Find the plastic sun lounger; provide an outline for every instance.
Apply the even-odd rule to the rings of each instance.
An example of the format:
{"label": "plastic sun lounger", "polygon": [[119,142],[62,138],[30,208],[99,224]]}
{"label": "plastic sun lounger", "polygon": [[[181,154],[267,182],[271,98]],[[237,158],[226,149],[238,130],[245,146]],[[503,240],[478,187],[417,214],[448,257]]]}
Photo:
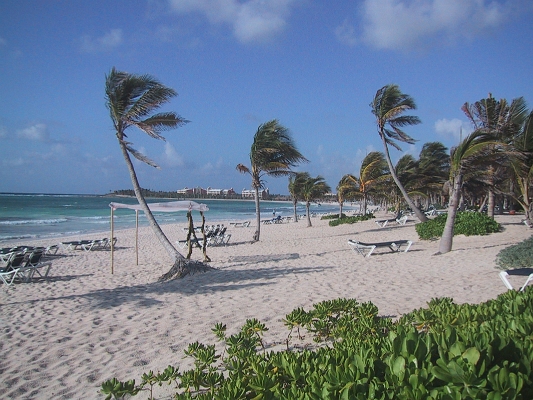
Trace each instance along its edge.
{"label": "plastic sun lounger", "polygon": [[[513,274],[511,269],[511,271],[500,271],[499,275],[504,284],[509,290],[513,290],[513,287],[509,281],[508,278],[509,275],[519,275],[517,274]],[[533,282],[533,273],[529,274],[525,282],[519,290],[520,291],[524,291],[525,287],[531,282]]]}
{"label": "plastic sun lounger", "polygon": [[348,243],[356,253],[363,255],[365,257],[370,257],[370,256],[376,248],[380,248],[385,247],[389,249],[394,252],[399,252],[404,244],[406,249],[402,252],[407,252],[410,248],[413,242],[409,240],[399,240],[387,242],[367,243],[362,242],[353,240],[348,240]]}

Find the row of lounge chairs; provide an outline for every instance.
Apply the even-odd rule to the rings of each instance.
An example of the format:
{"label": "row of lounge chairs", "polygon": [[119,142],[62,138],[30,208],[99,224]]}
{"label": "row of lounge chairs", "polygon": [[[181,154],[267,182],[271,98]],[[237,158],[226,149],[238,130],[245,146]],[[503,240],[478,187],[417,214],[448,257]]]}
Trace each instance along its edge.
{"label": "row of lounge chairs", "polygon": [[4,259],[3,264],[0,268],[0,281],[4,283],[5,287],[9,286],[17,279],[24,282],[28,282],[32,280],[37,276],[46,279],[53,262],[42,260],[46,253],[45,248],[33,248],[32,250],[14,251],[10,253],[8,257]]}
{"label": "row of lounge chairs", "polygon": [[[59,245],[64,251],[82,250],[86,251],[107,249],[111,247],[111,240],[107,238],[101,239],[84,240],[74,241],[70,241],[60,242]],[[117,239],[115,236],[113,239],[113,246],[115,246]]]}

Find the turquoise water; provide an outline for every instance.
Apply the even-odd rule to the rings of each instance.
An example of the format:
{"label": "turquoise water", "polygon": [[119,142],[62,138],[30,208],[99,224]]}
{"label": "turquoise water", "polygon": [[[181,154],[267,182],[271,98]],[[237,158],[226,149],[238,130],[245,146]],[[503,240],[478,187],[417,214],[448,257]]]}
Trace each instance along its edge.
{"label": "turquoise water", "polygon": [[[5,240],[55,237],[65,235],[74,235],[108,231],[110,227],[110,213],[109,202],[115,202],[133,204],[137,203],[136,199],[119,197],[79,195],[18,194],[0,194],[0,241]],[[255,202],[248,200],[203,200],[195,200],[206,205],[210,208],[205,214],[207,224],[225,220],[253,220],[255,216]],[[293,212],[292,203],[261,201],[261,218],[265,219],[273,215],[291,216]],[[114,212],[114,229],[135,228],[135,212],[131,210],[119,209]],[[159,224],[186,223],[186,212],[160,213],[153,213]],[[312,212],[338,212],[338,204],[326,204],[318,205],[314,204],[310,207]],[[139,212],[139,225],[148,225],[144,214]],[[296,211],[300,214],[305,214],[305,206],[299,204]],[[148,203],[166,201],[161,199],[147,199]],[[193,218],[200,214],[193,211]]]}

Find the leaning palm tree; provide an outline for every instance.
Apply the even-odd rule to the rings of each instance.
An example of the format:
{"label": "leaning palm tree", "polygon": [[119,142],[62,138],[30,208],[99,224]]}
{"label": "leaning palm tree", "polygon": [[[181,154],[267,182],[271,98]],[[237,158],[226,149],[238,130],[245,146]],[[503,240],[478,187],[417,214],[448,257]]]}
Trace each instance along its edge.
{"label": "leaning palm tree", "polygon": [[481,130],[477,130],[468,136],[456,147],[451,150],[450,173],[450,196],[445,227],[439,245],[439,250],[437,254],[442,254],[451,251],[453,242],[454,226],[463,184],[463,180],[465,175],[475,162],[501,144],[497,139]]}
{"label": "leaning palm tree", "polygon": [[259,240],[260,236],[260,207],[259,190],[264,188],[263,176],[268,175],[276,177],[289,175],[293,173],[290,168],[295,166],[302,162],[307,162],[307,160],[298,150],[287,128],[279,124],[278,120],[271,120],[259,126],[254,136],[254,140],[251,147],[250,154],[250,168],[240,163],[236,167],[239,172],[249,174],[252,178],[252,187],[255,192],[256,220],[256,230],[253,237],[254,242]]}
{"label": "leaning palm tree", "polygon": [[300,195],[301,185],[311,176],[306,172],[297,172],[289,176],[289,181],[288,188],[293,204],[294,222],[298,222],[297,209],[297,203]]}
{"label": "leaning palm tree", "polygon": [[147,218],[157,238],[174,261],[170,276],[181,277],[187,275],[195,267],[201,266],[184,258],[174,247],[163,232],[153,215],[144,198],[130,155],[151,166],[158,168],[157,164],[132,147],[132,143],[127,140],[126,130],[131,127],[136,127],[154,139],[166,140],[160,132],[181,126],[188,122],[173,112],[154,113],[159,107],[168,102],[177,94],[174,90],[165,86],[149,75],[136,75],[118,71],[113,67],[111,71],[106,77],[105,93],[106,105],[109,110],[118,142],[131,178],[135,195]]}
{"label": "leaning palm tree", "polygon": [[331,191],[330,186],[325,182],[324,178],[319,175],[315,178],[311,177],[306,180],[301,187],[300,195],[306,203],[306,210],[308,225],[307,223],[308,228],[312,226],[311,222],[310,213],[310,206],[311,202],[315,201],[323,197],[327,193]]}
{"label": "leaning palm tree", "polygon": [[386,159],[393,179],[409,207],[413,210],[421,222],[427,221],[427,218],[414,203],[394,172],[394,168],[391,160],[388,146],[390,145],[401,151],[400,147],[396,141],[412,144],[416,141],[400,129],[405,126],[418,124],[422,121],[416,116],[401,115],[406,111],[416,109],[416,105],[412,97],[401,92],[399,87],[393,84],[389,84],[378,90],[370,106],[376,118],[377,128],[384,147]]}
{"label": "leaning palm tree", "polygon": [[377,191],[381,183],[388,179],[389,174],[387,165],[383,153],[377,151],[368,153],[361,163],[359,182],[359,187],[360,197],[362,201],[361,208],[361,212],[363,215],[367,213],[367,206],[371,195]]}

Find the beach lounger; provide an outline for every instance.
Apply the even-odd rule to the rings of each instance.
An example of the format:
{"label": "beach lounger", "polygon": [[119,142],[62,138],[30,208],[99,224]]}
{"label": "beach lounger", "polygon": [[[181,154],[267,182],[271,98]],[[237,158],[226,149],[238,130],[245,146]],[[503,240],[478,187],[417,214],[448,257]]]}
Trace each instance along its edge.
{"label": "beach lounger", "polygon": [[[525,282],[519,290],[520,291],[524,291],[525,287],[531,282],[533,282],[533,273],[531,273],[532,269],[526,269],[522,270],[518,270],[500,271],[499,275],[504,284],[509,290],[513,290],[513,285],[509,282],[508,277],[511,275],[516,275],[527,276],[527,278]],[[530,273],[528,276],[526,273]]]}
{"label": "beach lounger", "polygon": [[250,221],[245,221],[241,222],[230,222],[230,226],[231,225],[235,227],[249,227],[250,225]]}
{"label": "beach lounger", "polygon": [[10,254],[10,258],[6,261],[6,265],[0,268],[0,279],[5,285],[5,287],[10,286],[17,277],[24,279],[24,275],[20,271],[26,264],[26,255],[21,252],[14,252]]}
{"label": "beach lounger", "polygon": [[373,252],[377,248],[388,248],[394,252],[399,252],[405,244],[405,248],[404,252],[407,252],[410,248],[413,242],[409,240],[399,240],[387,242],[367,243],[362,242],[353,240],[348,240],[348,243],[356,253],[363,255],[365,257],[369,257]]}
{"label": "beach lounger", "polygon": [[32,280],[36,273],[42,278],[47,278],[52,265],[52,261],[43,261],[42,259],[45,254],[45,249],[38,249],[31,252],[28,257],[26,265],[22,268],[20,272],[24,274],[27,281]]}
{"label": "beach lounger", "polygon": [[405,225],[405,224],[407,221],[408,217],[405,215],[399,218],[398,218],[383,220],[377,220],[375,221],[376,223],[379,227],[385,227],[390,223],[395,223],[398,225]]}

